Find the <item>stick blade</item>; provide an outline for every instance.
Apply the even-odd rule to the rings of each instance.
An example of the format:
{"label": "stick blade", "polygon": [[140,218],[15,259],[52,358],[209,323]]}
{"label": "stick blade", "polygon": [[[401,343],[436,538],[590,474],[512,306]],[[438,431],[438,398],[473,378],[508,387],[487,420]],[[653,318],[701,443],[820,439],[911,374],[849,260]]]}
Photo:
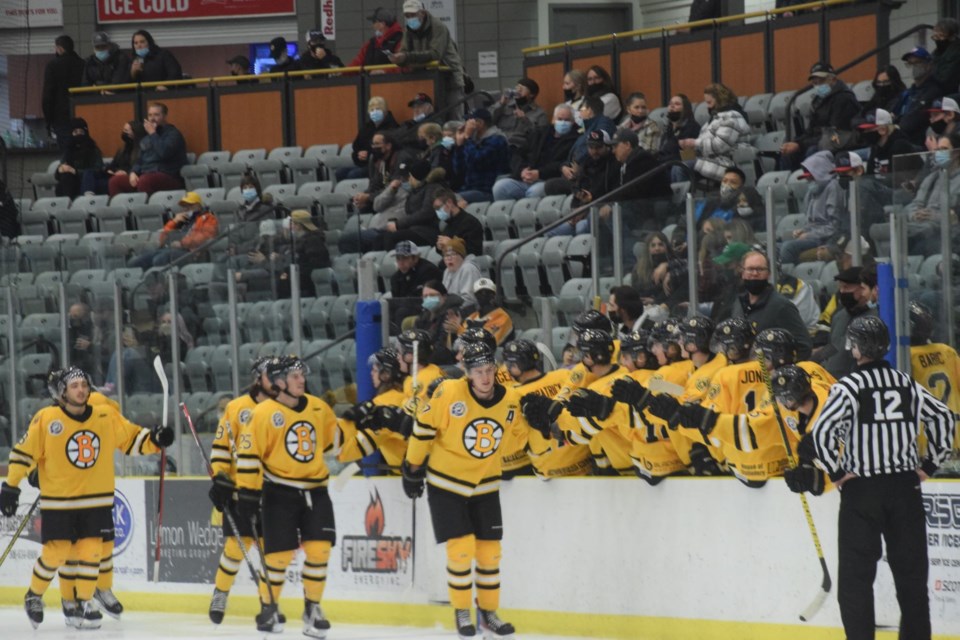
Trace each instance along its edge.
{"label": "stick blade", "polygon": [[810,621],[819,611],[829,595],[828,591],[821,589],[808,607],[802,612],[799,617],[801,621],[806,622]]}
{"label": "stick blade", "polygon": [[359,473],[361,469],[359,465],[355,462],[351,462],[339,472],[332,482],[333,489],[338,492],[342,492],[345,486],[351,478]]}
{"label": "stick blade", "polygon": [[668,381],[660,379],[650,379],[647,384],[648,389],[656,393],[664,393],[674,397],[682,396],[685,392],[684,387]]}

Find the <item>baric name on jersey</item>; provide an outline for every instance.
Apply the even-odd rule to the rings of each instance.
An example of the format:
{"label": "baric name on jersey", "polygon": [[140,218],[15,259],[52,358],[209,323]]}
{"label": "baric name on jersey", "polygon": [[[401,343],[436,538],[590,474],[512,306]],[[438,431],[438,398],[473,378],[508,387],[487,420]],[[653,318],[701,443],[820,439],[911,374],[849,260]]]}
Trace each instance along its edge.
{"label": "baric name on jersey", "polygon": [[923,367],[927,367],[946,364],[944,363],[941,353],[934,352],[929,354],[921,354],[919,357],[920,362]]}

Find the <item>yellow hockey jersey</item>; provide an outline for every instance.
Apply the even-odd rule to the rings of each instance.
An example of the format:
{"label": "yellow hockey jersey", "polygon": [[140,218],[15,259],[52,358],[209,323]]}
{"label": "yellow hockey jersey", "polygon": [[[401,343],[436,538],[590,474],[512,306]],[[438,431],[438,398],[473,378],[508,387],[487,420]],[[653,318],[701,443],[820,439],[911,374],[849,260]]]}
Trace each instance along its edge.
{"label": "yellow hockey jersey", "polygon": [[307,394],[301,398],[296,408],[291,408],[273,399],[268,399],[257,405],[247,430],[240,435],[237,445],[237,484],[239,488],[260,490],[264,480],[299,489],[308,490],[327,485],[329,473],[323,457],[324,453],[333,450],[336,436],[336,417],[332,409],[320,398]]}
{"label": "yellow hockey jersey", "polygon": [[[411,415],[415,415],[414,404],[418,408],[423,406],[428,400],[428,391],[431,384],[439,378],[444,378],[446,373],[438,366],[434,364],[430,364],[419,368],[417,375],[417,380],[415,386],[412,375],[405,377],[403,385],[403,392],[406,399],[404,407],[407,412]],[[414,398],[414,389],[416,389],[416,403],[411,402]]]}
{"label": "yellow hockey jersey", "polygon": [[254,410],[258,403],[251,395],[247,393],[230,401],[225,407],[224,414],[219,423],[211,449],[210,455],[211,465],[215,474],[224,473],[236,483],[236,458],[235,447],[241,436],[247,429],[252,419]]}
{"label": "yellow hockey jersey", "polygon": [[[398,469],[404,458],[408,443],[401,435],[386,428],[366,429],[358,429],[354,421],[339,417],[337,424],[341,446],[337,457],[340,462],[350,462],[358,460],[380,450],[387,465]],[[372,402],[378,406],[389,406],[402,407],[405,400],[403,392],[398,389],[390,389],[374,397]]]}
{"label": "yellow hockey jersey", "polygon": [[80,417],[75,417],[58,405],[46,407],[35,414],[26,432],[10,452],[7,483],[16,487],[35,464],[38,468],[41,491],[41,508],[45,510],[70,510],[113,506],[115,482],[113,450],[117,449],[128,455],[150,454],[160,452],[150,439],[150,430],[137,426],[125,419],[107,403],[96,406],[88,406]]}
{"label": "yellow hockey jersey", "polygon": [[[680,403],[702,403],[708,392],[713,379],[717,372],[727,366],[727,358],[722,354],[715,354],[711,359],[698,368],[695,367],[684,385],[684,392],[677,398]],[[703,438],[698,430],[682,429],[668,430],[667,434],[679,458],[687,466],[691,465],[690,451],[694,443],[707,445],[713,458],[722,460],[722,453]],[[645,415],[649,416],[648,411]]]}
{"label": "yellow hockey jersey", "polygon": [[956,351],[950,346],[940,343],[934,343],[923,345],[911,346],[910,350],[911,354],[912,377],[951,409],[954,414],[960,414],[960,360]]}
{"label": "yellow hockey jersey", "polygon": [[428,402],[420,409],[408,447],[406,458],[411,465],[422,465],[429,458],[427,469],[427,482],[440,489],[468,497],[495,492],[500,488],[502,456],[500,449],[505,438],[520,440],[524,432],[530,428],[520,410],[520,394],[513,388],[496,385],[492,400],[478,400],[473,394],[466,378],[442,381]]}
{"label": "yellow hockey jersey", "polygon": [[[596,378],[582,363],[578,363],[568,370],[569,375],[567,383],[556,396],[556,399],[563,401],[569,398],[575,390],[588,387]],[[614,339],[614,351],[611,361],[615,363],[619,362],[620,352],[620,340]]]}

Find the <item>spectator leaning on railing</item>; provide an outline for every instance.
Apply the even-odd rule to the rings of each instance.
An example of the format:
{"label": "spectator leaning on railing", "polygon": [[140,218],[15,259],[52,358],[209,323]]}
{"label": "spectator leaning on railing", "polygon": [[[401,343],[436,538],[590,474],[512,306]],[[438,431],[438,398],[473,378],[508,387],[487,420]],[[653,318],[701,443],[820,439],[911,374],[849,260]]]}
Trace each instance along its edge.
{"label": "spectator leaning on railing", "polygon": [[355,58],[351,61],[350,66],[365,66],[386,65],[391,63],[385,52],[399,52],[403,36],[403,28],[396,19],[393,12],[382,7],[377,7],[371,15],[367,18],[374,30],[374,35],[363,45]]}
{"label": "spectator leaning on railing", "polygon": [[126,56],[120,52],[118,45],[114,43],[106,32],[101,31],[94,33],[92,40],[94,51],[85,61],[82,86],[93,86],[114,84],[119,80],[118,75],[128,68],[130,63]]}
{"label": "spectator leaning on railing", "polygon": [[[157,46],[151,34],[145,30],[137,30],[131,38],[132,55],[128,66],[118,68],[116,79],[119,83],[141,82],[140,83],[169,81],[182,79],[183,75],[181,65],[170,51]],[[166,86],[158,86],[156,90],[165,90]]]}

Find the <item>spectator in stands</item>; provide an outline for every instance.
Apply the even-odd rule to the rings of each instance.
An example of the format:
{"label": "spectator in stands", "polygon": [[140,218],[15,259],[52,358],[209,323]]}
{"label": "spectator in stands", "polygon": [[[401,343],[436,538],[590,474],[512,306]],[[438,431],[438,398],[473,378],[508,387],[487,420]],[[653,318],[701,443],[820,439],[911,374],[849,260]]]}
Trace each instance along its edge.
{"label": "spectator in stands", "polygon": [[[225,62],[228,66],[229,75],[234,76],[243,76],[253,74],[250,61],[246,56],[240,55],[236,55]],[[238,83],[255,83],[256,81],[251,79],[249,80],[238,81]]]}
{"label": "spectator in stands", "polygon": [[[422,150],[422,156],[429,164],[432,169],[442,169],[444,173],[442,180],[449,183],[450,178],[453,174],[453,167],[452,146],[447,148],[443,131],[438,123],[428,122],[418,128],[419,145]],[[451,136],[451,141],[455,147],[455,141]]]}
{"label": "spectator in stands", "polygon": [[[658,198],[670,198],[672,194],[669,172],[661,171],[642,181],[631,185],[615,195],[614,200],[624,204],[624,224],[627,229],[634,229],[651,222],[650,215],[652,211],[650,200]],[[639,146],[639,138],[635,131],[621,128],[613,139],[613,153],[620,166],[620,172],[617,188],[624,187],[640,176],[654,170],[660,165],[655,155]],[[601,218],[605,217],[601,208]]]}
{"label": "spectator in stands", "polygon": [[586,95],[600,98],[603,103],[603,115],[615,121],[621,116],[622,107],[619,95],[615,91],[613,80],[606,69],[598,65],[593,65],[586,71]]}
{"label": "spectator in stands", "polygon": [[167,121],[168,109],[164,103],[151,103],[148,109],[148,117],[142,124],[146,134],[139,143],[140,153],[137,163],[131,167],[126,185],[122,185],[120,180],[112,180],[110,186],[111,192],[115,187],[118,193],[138,191],[150,194],[164,190],[175,190],[184,187],[179,171],[187,162],[185,141],[179,130]]}
{"label": "spectator in stands", "polygon": [[892,64],[877,71],[872,84],[875,93],[864,106],[863,112],[867,114],[874,112],[878,109],[882,109],[888,112],[894,112],[901,99],[902,95],[906,90],[906,86],[902,81],[899,70]]}
{"label": "spectator in stands", "polygon": [[72,199],[86,192],[93,193],[96,189],[98,176],[102,173],[103,165],[102,153],[94,140],[90,137],[86,121],[82,118],[73,118],[70,122],[71,131],[55,174],[57,180],[56,191],[56,196],[65,196]]}
{"label": "spectator in stands", "polygon": [[821,309],[814,290],[807,282],[791,274],[785,273],[782,269],[782,263],[778,262],[776,266],[777,270],[777,278],[776,291],[792,302],[797,309],[803,322],[811,334],[815,333],[821,314]]}
{"label": "spectator in stands", "polygon": [[128,266],[148,269],[152,266],[163,266],[191,252],[199,249],[202,245],[216,236],[219,230],[217,217],[204,206],[201,196],[195,192],[187,192],[180,201],[181,210],[172,217],[165,225],[159,236],[159,248],[139,254],[129,261]]}
{"label": "spectator in stands", "polygon": [[570,164],[562,169],[562,176],[568,180],[575,180],[587,155],[587,140],[590,133],[599,130],[607,132],[611,138],[615,135],[617,127],[614,121],[603,114],[603,104],[599,97],[591,95],[583,98],[578,114],[582,123],[583,130],[571,151]]}
{"label": "spectator in stands", "polygon": [[930,127],[934,135],[928,135],[926,139],[926,147],[928,151],[936,151],[940,137],[949,136],[955,131],[957,131],[960,124],[960,107],[954,99],[947,97],[933,103],[932,108],[928,110],[930,119]]}
{"label": "spectator in stands", "polygon": [[906,62],[914,82],[902,96],[894,112],[898,123],[907,140],[916,146],[922,145],[929,118],[927,110],[932,107],[934,102],[941,99],[946,92],[935,76],[935,67],[932,57],[924,47],[916,47],[901,57]]}
{"label": "spectator in stands", "polygon": [[[941,137],[933,157],[935,169],[923,179],[912,202],[905,208],[909,219],[907,230],[909,247],[912,254],[932,255],[940,252],[941,241],[940,234],[942,217],[946,213],[954,224],[952,231],[956,229],[957,212],[960,199],[960,131],[956,131],[948,137]],[[943,211],[941,203],[944,179],[949,183],[950,206],[947,212]]]}
{"label": "spectator in stands", "polygon": [[368,177],[371,147],[374,133],[394,130],[398,125],[384,98],[379,96],[373,96],[368,101],[367,117],[362,124],[353,141],[351,156],[355,167],[343,167],[336,170],[336,181]]}
{"label": "spectator in stands", "polygon": [[583,126],[582,121],[579,120],[579,110],[584,98],[586,94],[586,75],[581,70],[573,69],[565,74],[562,81],[562,86],[565,102],[573,108],[574,112],[578,119],[577,123],[579,128]]}
{"label": "spectator in stands", "polygon": [[[122,144],[114,154],[110,163],[106,166],[105,170],[108,180],[106,192],[112,197],[120,193],[130,191],[129,178],[129,172],[139,163],[140,153],[140,143],[147,134],[142,121],[131,121],[123,125],[121,136]],[[103,193],[98,188],[96,193]]]}
{"label": "spectator in stands", "polygon": [[695,119],[691,102],[685,94],[676,94],[668,102],[666,115],[668,123],[662,133],[658,150],[658,157],[661,162],[677,161],[681,159],[681,149],[680,144],[681,140],[695,139],[700,134],[700,127]]}
{"label": "spectator in stands", "polygon": [[776,292],[768,280],[770,276],[770,268],[766,255],[757,251],[752,251],[743,256],[741,263],[741,277],[744,290],[733,306],[733,317],[744,317],[752,323],[757,332],[770,328],[782,328],[791,333],[797,341],[798,360],[806,360],[811,352],[812,341],[796,306],[781,294]]}
{"label": "spectator in stands", "polygon": [[302,70],[320,70],[342,68],[344,65],[342,61],[327,45],[327,41],[321,29],[317,28],[308,32],[307,37],[307,49],[300,57],[300,62]]}
{"label": "spectator in stands", "polygon": [[703,124],[697,139],[680,139],[679,144],[681,149],[695,150],[697,157],[692,166],[698,175],[710,181],[719,182],[728,167],[734,166],[733,153],[740,144],[745,141],[751,130],[733,91],[723,84],[715,83],[706,87],[704,91],[704,100],[708,107],[710,115],[709,120]]}
{"label": "spectator in stands", "polygon": [[237,212],[238,218],[243,223],[255,222],[274,216],[275,206],[271,195],[263,193],[259,180],[250,170],[242,175],[240,186],[240,193],[243,200]]}
{"label": "spectator in stands", "polygon": [[402,240],[395,245],[395,255],[397,270],[391,277],[390,282],[391,299],[390,303],[391,317],[396,325],[400,326],[405,318],[419,314],[421,307],[421,298],[424,285],[430,281],[442,279],[442,273],[436,265],[420,258],[420,251],[417,245],[409,240]]}
{"label": "spectator in stands", "polygon": [[526,147],[533,131],[549,124],[548,117],[543,108],[535,102],[539,93],[539,86],[533,79],[521,78],[517,83],[514,89],[504,91],[492,112],[493,124],[503,132],[511,146],[517,148]]}
{"label": "spectator in stands", "polygon": [[[728,243],[737,242],[745,243],[752,246],[760,244],[757,239],[753,229],[750,224],[741,217],[739,218],[734,218],[726,222],[723,228],[724,237]],[[717,218],[712,218],[712,220],[717,220]]]}
{"label": "spectator in stands", "polygon": [[[460,323],[460,310],[463,305],[463,301],[458,295],[449,293],[443,283],[438,280],[431,280],[423,285],[422,292],[422,311],[413,324],[413,328],[422,329],[428,332],[432,339],[433,351],[431,358],[431,363],[441,365],[455,364],[454,344],[457,336],[456,329]],[[455,327],[452,331],[447,331],[448,326]]]}
{"label": "spectator in stands", "polygon": [[461,131],[458,132],[456,140],[457,150],[454,155],[454,170],[464,176],[463,187],[457,194],[469,203],[488,201],[492,200],[492,189],[497,177],[510,171],[510,150],[506,138],[500,130],[492,124],[492,115],[488,110],[480,108],[473,111],[467,118]]}
{"label": "spectator in stands", "polygon": [[646,235],[645,243],[632,272],[632,285],[637,290],[644,305],[659,303],[661,287],[655,273],[660,269],[659,279],[662,279],[662,275],[669,260],[675,257],[668,239],[661,231],[655,231]]}
{"label": "spectator in stands", "polygon": [[[690,10],[688,18],[688,22],[695,22],[720,18],[722,15],[722,4],[721,0],[693,0],[690,6]],[[710,26],[695,27],[693,30],[711,29]]]}
{"label": "spectator in stands", "polygon": [[741,218],[751,220],[757,217],[763,217],[765,210],[762,198],[756,189],[746,186],[746,176],[738,167],[730,167],[724,173],[719,188],[719,192],[708,197],[697,201],[695,211],[697,220],[705,220],[709,218],[720,218],[726,222]]}
{"label": "spectator in stands", "polygon": [[497,180],[492,189],[493,200],[507,200],[528,197],[544,197],[546,180],[560,177],[562,167],[566,161],[579,135],[576,130],[573,110],[569,105],[560,104],[553,111],[553,124],[546,124],[532,131],[529,138],[529,143],[517,151],[518,157],[514,163],[516,167],[510,176]]}
{"label": "spectator in stands", "polygon": [[445,173],[442,168],[432,168],[427,160],[411,160],[402,165],[401,173],[406,176],[403,188],[409,190],[404,203],[404,210],[395,219],[388,221],[385,232],[381,239],[384,249],[388,249],[404,239],[424,246],[435,245],[438,235],[438,217],[434,205],[434,201],[438,193],[445,188],[444,177]]}
{"label": "spectator in stands", "polygon": [[[123,347],[122,351],[124,387],[124,393],[157,393],[161,391],[157,378],[145,356],[145,350],[140,341],[139,331],[132,325],[124,325],[121,336]],[[110,360],[103,390],[106,394],[111,392],[117,387],[118,371],[117,355],[115,351]]]}
{"label": "spectator in stands", "polygon": [[284,73],[303,70],[300,61],[290,56],[288,51],[287,40],[283,37],[276,37],[270,41],[269,45],[270,49],[270,56],[274,60],[275,64],[269,68],[268,73]]}
{"label": "spectator in stands", "polygon": [[[315,269],[327,268],[331,266],[330,255],[325,243],[323,231],[316,225],[310,212],[303,209],[291,210],[289,227],[290,239],[289,249],[283,247],[285,264],[297,264],[299,272],[300,290],[301,297],[316,297],[316,291],[311,275]],[[278,296],[286,299],[291,293],[289,271],[284,269],[279,276]]]}
{"label": "spectator in stands", "polygon": [[373,36],[363,45],[355,58],[351,61],[350,66],[370,66],[391,64],[385,52],[389,51],[395,53],[400,50],[403,34],[403,28],[397,21],[393,12],[382,7],[378,7],[367,19],[372,25],[374,32]]}
{"label": "spectator in stands", "polygon": [[[818,62],[811,67],[808,81],[812,84],[815,95],[812,102],[809,126],[791,141],[784,142],[781,148],[781,163],[784,168],[795,169],[800,161],[819,150],[837,151],[855,145],[856,138],[854,134],[853,121],[860,111],[860,105],[855,95],[848,85],[838,78],[832,66],[826,62]],[[825,137],[830,139],[829,143],[823,142]]]}
{"label": "spectator in stands", "polygon": [[571,369],[577,365],[580,361],[580,354],[576,345],[568,344],[563,347],[561,358],[561,368],[566,369]]}
{"label": "spectator in stands", "polygon": [[[386,53],[390,61],[401,66],[421,67],[432,62],[437,62],[450,68],[450,72],[440,75],[445,87],[444,94],[449,105],[457,103],[464,98],[465,78],[463,65],[457,44],[452,38],[446,26],[427,11],[420,0],[405,0],[403,7],[405,22],[405,29],[399,53]],[[459,115],[460,109],[455,109],[451,115]]]}
{"label": "spectator in stands", "polygon": [[442,244],[442,253],[445,270],[443,274],[442,281],[448,292],[459,295],[467,305],[476,305],[476,300],[473,290],[474,283],[481,278],[480,270],[473,261],[466,259],[467,252],[464,240],[458,237],[453,237]]}
{"label": "spectator in stands", "polygon": [[16,203],[5,182],[0,177],[0,237],[4,237],[12,239],[17,237],[21,232],[21,226],[19,221],[20,213]]}
{"label": "spectator in stands", "polygon": [[725,224],[717,219],[707,219],[718,228],[705,234],[701,241],[698,260],[701,312],[708,314],[713,321],[717,323],[732,317],[734,305],[738,304],[738,297],[742,290],[742,280],[740,276],[740,264],[744,256],[753,250],[750,245],[738,242],[726,242],[724,232]]}
{"label": "spectator in stands", "polygon": [[[142,336],[148,362],[152,362],[158,355],[163,363],[169,363],[174,361],[172,338],[173,328],[173,314],[168,310],[163,310],[157,319],[156,331]],[[184,363],[188,352],[195,347],[194,337],[189,330],[183,316],[177,313],[177,337],[179,344],[179,362]]]}
{"label": "spectator in stands", "polygon": [[445,122],[442,128],[443,137],[441,143],[449,155],[450,166],[448,170],[447,182],[453,190],[457,191],[462,188],[463,180],[463,175],[458,172],[458,167],[453,164],[453,157],[457,151],[456,140],[457,132],[461,130],[464,125],[463,121],[455,120]]}
{"label": "spectator in stands", "polygon": [[644,303],[637,289],[631,286],[621,285],[611,289],[607,304],[608,315],[621,339],[629,334],[642,328],[641,320],[644,310]]}
{"label": "spectator in stands", "polygon": [[414,149],[418,146],[417,133],[421,125],[432,120],[432,116],[434,112],[434,101],[427,93],[418,93],[407,104],[412,110],[411,118],[401,123],[393,134],[396,144],[400,147]]}
{"label": "spectator in stands", "polygon": [[442,252],[447,242],[455,237],[461,238],[465,244],[467,255],[479,256],[483,254],[483,247],[484,233],[483,226],[477,218],[463,209],[455,193],[447,189],[441,189],[436,193],[433,204],[437,216],[441,223],[440,233],[437,239],[437,249]]}
{"label": "spectator in stands", "polygon": [[649,118],[649,112],[645,95],[640,92],[634,92],[626,99],[626,114],[619,127],[630,129],[638,134],[640,141],[640,146],[650,152],[656,154],[659,149],[662,132],[659,124]]}
{"label": "spectator in stands", "polygon": [[379,131],[373,134],[368,162],[369,170],[368,174],[369,178],[368,189],[353,196],[353,205],[359,212],[372,212],[373,201],[392,179],[400,163],[400,156],[397,145],[392,133]]}
{"label": "spectator in stands", "polygon": [[473,285],[472,291],[476,302],[476,309],[455,329],[458,335],[471,328],[479,327],[484,329],[494,336],[498,346],[502,346],[508,341],[513,339],[514,329],[511,316],[498,302],[496,283],[488,278],[480,277]]}
{"label": "spectator in stands", "polygon": [[87,86],[114,85],[121,70],[129,67],[129,62],[106,32],[100,31],[94,34],[92,39],[94,51],[85,61],[82,85]]}
{"label": "spectator in stands", "polygon": [[[888,185],[893,171],[892,157],[915,152],[915,148],[909,143],[895,124],[891,113],[881,108],[877,108],[873,113],[868,115],[867,121],[859,126],[861,144],[867,145],[870,149],[866,172],[870,176],[885,177],[885,181]],[[931,119],[942,117],[940,113],[931,113]],[[886,203],[890,203],[889,198]]]}
{"label": "spectator in stands", "polygon": [[[118,80],[122,83],[136,82],[140,83],[169,81],[182,79],[183,74],[180,64],[170,51],[157,46],[151,34],[145,30],[137,30],[132,36],[131,40],[132,54],[129,66],[120,68],[118,72]],[[160,85],[155,90],[166,90],[166,86]]]}
{"label": "spectator in stands", "polygon": [[956,92],[960,86],[960,23],[957,19],[948,17],[939,19],[934,28],[931,37],[935,45],[933,60],[935,66],[934,77],[948,94]]}
{"label": "spectator in stands", "polygon": [[[617,186],[619,179],[619,165],[612,151],[613,140],[605,130],[597,130],[590,133],[587,140],[588,155],[575,177],[575,181],[569,181],[562,177],[550,179],[545,184],[545,195],[555,195],[569,193],[573,194],[573,206],[578,207],[598,199]],[[546,237],[589,233],[590,225],[589,214],[585,212],[579,216],[547,232]]]}
{"label": "spectator in stands", "polygon": [[71,365],[77,366],[99,378],[100,371],[95,360],[94,351],[94,328],[92,320],[90,307],[81,301],[71,305],[68,311],[68,340]]}
{"label": "spectator in stands", "polygon": [[74,50],[74,42],[69,35],[60,35],[55,40],[55,58],[47,63],[45,67],[42,94],[42,112],[49,133],[55,136],[61,152],[65,150],[71,136],[71,115],[69,89],[82,85],[84,70],[84,62]]}
{"label": "spectator in stands", "polygon": [[838,299],[841,306],[831,315],[829,343],[813,352],[812,359],[820,364],[835,377],[842,377],[854,370],[855,362],[850,352],[846,347],[846,332],[850,323],[855,317],[877,315],[876,310],[869,307],[865,289],[861,285],[861,277],[862,267],[853,266],[839,273],[833,279],[838,282]]}
{"label": "spectator in stands", "polygon": [[802,163],[805,178],[813,181],[806,193],[803,206],[806,217],[806,222],[803,227],[793,230],[793,239],[785,241],[781,248],[781,258],[784,264],[795,264],[800,261],[800,254],[823,244],[845,227],[846,205],[846,194],[838,179],[834,157],[830,151],[820,151],[805,159]]}

